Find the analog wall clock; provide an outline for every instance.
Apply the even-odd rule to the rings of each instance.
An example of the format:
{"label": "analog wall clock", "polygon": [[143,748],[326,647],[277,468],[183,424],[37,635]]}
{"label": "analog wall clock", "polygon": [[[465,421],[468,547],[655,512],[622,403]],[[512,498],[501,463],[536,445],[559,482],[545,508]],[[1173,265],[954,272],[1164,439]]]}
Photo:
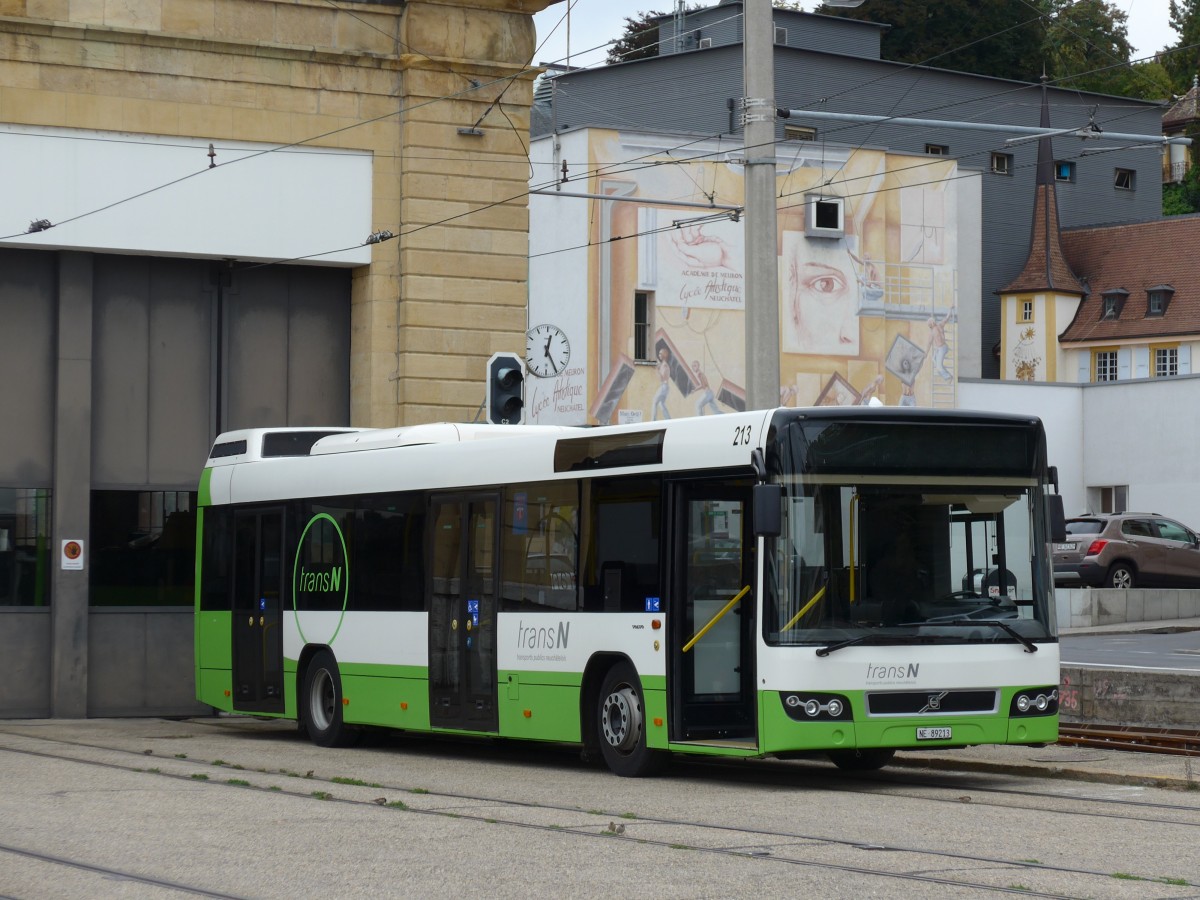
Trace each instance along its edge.
{"label": "analog wall clock", "polygon": [[555,325],[543,324],[535,327],[527,332],[527,348],[526,359],[529,371],[536,376],[544,378],[556,376],[566,368],[570,358],[570,345],[565,333]]}

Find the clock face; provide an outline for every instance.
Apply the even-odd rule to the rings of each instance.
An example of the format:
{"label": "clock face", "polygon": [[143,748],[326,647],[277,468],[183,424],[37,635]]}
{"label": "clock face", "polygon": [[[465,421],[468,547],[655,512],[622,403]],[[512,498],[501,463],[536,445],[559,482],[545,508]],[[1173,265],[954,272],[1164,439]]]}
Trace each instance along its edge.
{"label": "clock face", "polygon": [[531,373],[542,378],[553,377],[561,373],[566,367],[570,358],[570,345],[564,332],[556,326],[542,323],[527,332],[527,343],[526,362]]}

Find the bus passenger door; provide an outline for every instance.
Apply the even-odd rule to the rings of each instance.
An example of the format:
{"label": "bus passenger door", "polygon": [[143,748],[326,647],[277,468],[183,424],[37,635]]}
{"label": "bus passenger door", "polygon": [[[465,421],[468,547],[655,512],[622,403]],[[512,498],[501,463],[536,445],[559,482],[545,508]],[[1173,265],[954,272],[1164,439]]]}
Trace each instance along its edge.
{"label": "bus passenger door", "polygon": [[232,632],[233,706],[235,710],[258,712],[284,712],[282,619],[283,603],[284,515],[282,509],[237,511],[235,518],[234,557],[234,581],[232,603]]}
{"label": "bus passenger door", "polygon": [[674,505],[676,522],[674,580],[670,613],[672,619],[672,739],[682,741],[756,743],[756,710],[754,674],[754,540],[750,510],[750,483],[706,483],[678,484]]}
{"label": "bus passenger door", "polygon": [[494,732],[499,728],[496,701],[497,656],[496,649],[497,569],[498,565],[497,497],[493,494],[434,498],[432,513],[432,558],[429,603],[429,664],[430,722],[435,727]]}

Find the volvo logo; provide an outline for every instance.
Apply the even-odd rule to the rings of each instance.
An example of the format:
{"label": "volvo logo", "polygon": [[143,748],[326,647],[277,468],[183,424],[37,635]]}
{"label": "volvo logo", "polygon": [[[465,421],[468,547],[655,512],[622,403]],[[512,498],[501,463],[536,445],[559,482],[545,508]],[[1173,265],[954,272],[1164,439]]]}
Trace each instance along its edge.
{"label": "volvo logo", "polygon": [[927,696],[927,705],[919,711],[922,713],[929,712],[935,712],[941,710],[941,702],[949,693],[949,691],[944,691],[936,694],[931,694]]}

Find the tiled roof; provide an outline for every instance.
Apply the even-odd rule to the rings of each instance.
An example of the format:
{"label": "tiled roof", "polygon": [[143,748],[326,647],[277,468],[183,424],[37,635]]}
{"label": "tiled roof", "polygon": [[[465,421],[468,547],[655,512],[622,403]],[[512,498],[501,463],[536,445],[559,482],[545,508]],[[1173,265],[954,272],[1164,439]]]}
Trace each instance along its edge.
{"label": "tiled roof", "polygon": [[1181,128],[1200,119],[1200,80],[1194,78],[1192,88],[1163,115],[1163,130],[1167,132]]}
{"label": "tiled roof", "polygon": [[1059,293],[1083,294],[1084,290],[1064,255],[1060,243],[1058,210],[1054,185],[1038,183],[1036,194],[1029,255],[1023,269],[1016,279],[1003,289],[1000,293],[1014,293],[1053,290]]}
{"label": "tiled roof", "polygon": [[[1038,139],[1036,190],[1029,254],[1023,269],[1016,279],[999,293],[1015,293],[1052,290],[1056,292],[1081,294],[1086,293],[1063,256],[1059,238],[1059,215],[1055,186],[1054,160],[1051,137],[1044,135]],[[1044,130],[1050,127],[1049,108],[1045,85],[1047,77],[1043,76],[1040,125]]]}
{"label": "tiled roof", "polygon": [[[1078,307],[1075,317],[1060,336],[1062,342],[1099,341],[1146,337],[1200,335],[1200,265],[1200,213],[1140,223],[1065,229],[1060,234],[1063,251],[1074,272],[1087,284],[1088,292]],[[1147,293],[1150,288],[1168,284],[1174,290],[1164,315],[1147,317]],[[1102,319],[1104,293],[1119,290],[1129,292],[1118,318]]]}

